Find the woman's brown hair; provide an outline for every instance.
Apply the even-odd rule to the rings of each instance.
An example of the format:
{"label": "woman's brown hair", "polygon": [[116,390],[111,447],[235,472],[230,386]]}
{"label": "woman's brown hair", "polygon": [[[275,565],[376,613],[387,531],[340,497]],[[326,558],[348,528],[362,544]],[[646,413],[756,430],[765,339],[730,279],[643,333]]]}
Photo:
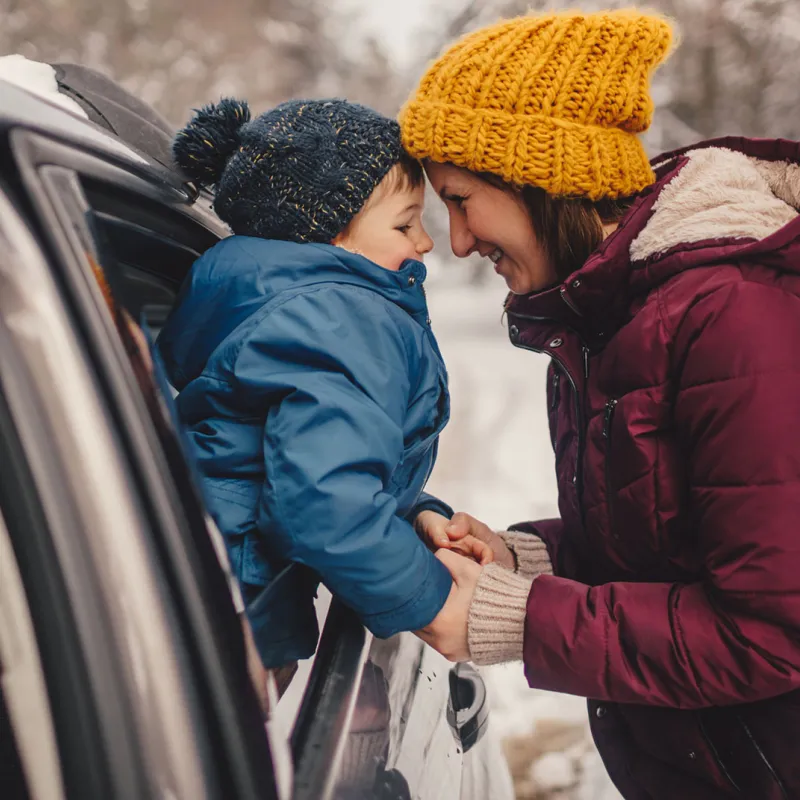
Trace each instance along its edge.
{"label": "woman's brown hair", "polygon": [[514,187],[493,174],[484,173],[480,176],[489,183],[501,189],[519,192],[528,212],[534,232],[554,266],[559,280],[564,281],[584,264],[605,238],[604,226],[618,223],[629,209],[634,198],[606,199],[595,201],[582,198],[552,196],[541,188],[530,186]]}
{"label": "woman's brown hair", "polygon": [[535,234],[553,263],[560,281],[564,280],[584,264],[605,238],[604,226],[617,223],[621,220],[631,205],[633,198],[593,201],[581,198],[552,196],[539,187],[525,186],[521,189],[521,196],[527,208]]}

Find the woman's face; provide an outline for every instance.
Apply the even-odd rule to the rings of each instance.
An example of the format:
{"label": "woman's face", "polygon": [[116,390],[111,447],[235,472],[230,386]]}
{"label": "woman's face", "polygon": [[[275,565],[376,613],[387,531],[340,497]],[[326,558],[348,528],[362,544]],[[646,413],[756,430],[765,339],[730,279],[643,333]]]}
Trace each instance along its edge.
{"label": "woman's face", "polygon": [[426,161],[425,168],[428,178],[448,209],[452,252],[461,259],[475,252],[493,262],[495,271],[504,278],[509,289],[516,294],[525,294],[542,290],[557,282],[556,272],[536,236],[526,207],[520,194],[510,189],[498,188],[468,170],[452,165]]}

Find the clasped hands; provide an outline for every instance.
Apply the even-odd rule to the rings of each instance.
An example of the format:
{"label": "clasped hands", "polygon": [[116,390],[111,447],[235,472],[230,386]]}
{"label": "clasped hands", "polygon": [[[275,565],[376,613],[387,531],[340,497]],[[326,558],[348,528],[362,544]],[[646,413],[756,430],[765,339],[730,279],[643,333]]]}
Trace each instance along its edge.
{"label": "clasped hands", "polygon": [[515,558],[501,537],[484,523],[465,513],[459,512],[450,520],[434,511],[423,511],[415,518],[414,528],[425,543],[450,572],[453,582],[448,598],[439,613],[429,625],[415,633],[450,661],[466,661],[470,659],[468,636],[469,611],[483,567],[493,562],[511,570],[515,569]]}
{"label": "clasped hands", "polygon": [[458,512],[450,519],[434,511],[427,510],[421,512],[415,519],[414,526],[417,532],[428,547],[435,552],[443,548],[468,558],[483,566],[489,563],[496,562],[505,567],[513,570],[515,566],[514,557],[502,538],[483,522],[463,512]]}

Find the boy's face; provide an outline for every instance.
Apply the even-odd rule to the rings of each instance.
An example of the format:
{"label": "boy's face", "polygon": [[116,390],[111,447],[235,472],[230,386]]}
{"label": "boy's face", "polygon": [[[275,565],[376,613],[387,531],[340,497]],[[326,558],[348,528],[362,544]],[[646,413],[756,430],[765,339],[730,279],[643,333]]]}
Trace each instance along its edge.
{"label": "boy's face", "polygon": [[424,185],[414,188],[395,185],[388,190],[379,183],[368,203],[351,222],[346,229],[333,240],[334,244],[364,256],[385,269],[397,271],[406,259],[422,260],[424,255],[432,249],[433,243],[423,226],[421,218],[424,201]]}

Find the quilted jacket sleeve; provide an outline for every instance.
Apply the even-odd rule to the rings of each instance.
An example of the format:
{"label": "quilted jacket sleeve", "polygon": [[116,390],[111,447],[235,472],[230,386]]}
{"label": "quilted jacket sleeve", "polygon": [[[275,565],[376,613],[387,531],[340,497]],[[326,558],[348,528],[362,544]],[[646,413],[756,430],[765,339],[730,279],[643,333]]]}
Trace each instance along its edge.
{"label": "quilted jacket sleeve", "polygon": [[674,353],[677,387],[674,410],[675,431],[686,451],[690,517],[687,535],[693,537],[706,568],[704,581],[690,584],[612,583],[592,588],[563,578],[544,576],[535,579],[529,598],[524,650],[527,676],[531,685],[603,700],[690,708],[746,702],[776,696],[800,687],[800,299],[772,285],[741,282],[723,286],[694,302],[674,336]]}
{"label": "quilted jacket sleeve", "polygon": [[413,362],[399,326],[392,324],[385,302],[369,291],[343,287],[329,287],[300,293],[269,313],[269,317],[253,330],[236,358],[235,379],[249,397],[263,396],[270,406],[264,434],[266,477],[259,508],[259,525],[269,552],[312,568],[334,594],[359,614],[365,625],[375,634],[384,638],[402,630],[416,630],[428,624],[440,610],[453,583],[447,571],[418,538],[411,525],[397,514],[397,503],[387,487],[404,451],[403,422],[409,398]]}

